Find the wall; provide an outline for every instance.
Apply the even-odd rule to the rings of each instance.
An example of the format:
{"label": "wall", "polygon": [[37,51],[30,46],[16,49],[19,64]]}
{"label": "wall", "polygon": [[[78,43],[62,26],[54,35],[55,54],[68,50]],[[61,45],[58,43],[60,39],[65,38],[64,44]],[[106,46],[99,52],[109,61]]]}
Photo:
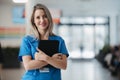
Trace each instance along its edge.
{"label": "wall", "polygon": [[[15,38],[8,38],[10,37],[4,38],[3,37],[5,36],[0,37],[0,40],[2,47],[13,46],[13,47],[21,45],[20,44],[22,35],[24,35],[24,31],[26,25],[24,24],[17,24],[13,23],[12,17],[13,17],[12,11],[15,6],[24,6],[24,4],[14,4],[13,2],[9,2],[10,1],[8,0],[8,2],[3,1],[0,1],[0,32],[1,30],[0,35],[5,35],[6,37],[6,34],[10,36],[14,36],[19,35],[19,38],[13,37]],[[17,33],[15,35],[13,33]],[[16,29],[13,28],[17,28],[17,30]],[[11,31],[12,29],[13,31],[14,32]],[[15,32],[14,30],[15,30],[17,31]],[[21,31],[22,29],[23,31]],[[10,30],[7,30],[8,29]]]}
{"label": "wall", "polygon": [[117,19],[117,23],[116,21],[118,27],[117,28],[117,40],[119,44],[120,42],[120,13],[117,17],[116,15]]}

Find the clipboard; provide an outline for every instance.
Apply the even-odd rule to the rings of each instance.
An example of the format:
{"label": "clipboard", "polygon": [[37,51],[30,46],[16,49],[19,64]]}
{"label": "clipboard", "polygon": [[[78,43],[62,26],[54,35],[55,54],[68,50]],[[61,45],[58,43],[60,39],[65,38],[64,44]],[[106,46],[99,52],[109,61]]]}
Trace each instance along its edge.
{"label": "clipboard", "polygon": [[38,48],[48,55],[49,56],[55,55],[53,54],[60,52],[58,51],[59,49],[59,41],[57,40],[40,40],[38,46]]}

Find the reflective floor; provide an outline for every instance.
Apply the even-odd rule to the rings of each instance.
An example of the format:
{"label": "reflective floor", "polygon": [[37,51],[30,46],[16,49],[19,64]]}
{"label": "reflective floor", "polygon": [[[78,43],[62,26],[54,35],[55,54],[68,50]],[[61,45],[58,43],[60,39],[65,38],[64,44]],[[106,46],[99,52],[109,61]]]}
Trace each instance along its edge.
{"label": "reflective floor", "polygon": [[68,61],[68,65],[67,70],[63,71],[62,72],[62,76],[63,80],[119,80],[118,77],[115,77],[111,76],[110,71],[107,69],[102,67],[102,66],[96,59],[88,60],[79,59],[75,60],[76,59],[73,60],[69,59]]}
{"label": "reflective floor", "polygon": [[[62,80],[119,80],[118,77],[115,77],[111,76],[110,71],[107,69],[102,67],[102,65],[95,59],[89,60],[91,59],[87,60],[83,60],[79,59],[75,60],[74,58],[74,60],[68,59],[68,65],[67,70],[62,70]],[[20,79],[24,72],[24,68],[19,68],[21,69],[3,69],[2,74],[2,80],[20,80]]]}

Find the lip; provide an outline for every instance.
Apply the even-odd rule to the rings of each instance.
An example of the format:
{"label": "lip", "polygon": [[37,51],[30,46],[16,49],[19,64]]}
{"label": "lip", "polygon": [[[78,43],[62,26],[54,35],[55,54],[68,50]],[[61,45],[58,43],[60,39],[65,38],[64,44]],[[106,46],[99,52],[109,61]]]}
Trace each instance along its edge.
{"label": "lip", "polygon": [[44,21],[43,23],[39,23],[39,25],[46,25],[46,23]]}
{"label": "lip", "polygon": [[46,27],[47,24],[46,23],[42,23],[38,25],[41,25],[39,26]]}
{"label": "lip", "polygon": [[47,25],[44,23],[43,24],[39,24],[44,27],[45,26]]}

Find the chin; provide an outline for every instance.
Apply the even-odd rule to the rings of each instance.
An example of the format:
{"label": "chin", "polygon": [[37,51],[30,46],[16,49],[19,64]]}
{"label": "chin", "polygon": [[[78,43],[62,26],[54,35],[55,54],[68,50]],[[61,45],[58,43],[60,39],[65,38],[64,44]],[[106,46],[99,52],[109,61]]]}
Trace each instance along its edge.
{"label": "chin", "polygon": [[45,30],[48,28],[46,27],[42,27],[39,29]]}

